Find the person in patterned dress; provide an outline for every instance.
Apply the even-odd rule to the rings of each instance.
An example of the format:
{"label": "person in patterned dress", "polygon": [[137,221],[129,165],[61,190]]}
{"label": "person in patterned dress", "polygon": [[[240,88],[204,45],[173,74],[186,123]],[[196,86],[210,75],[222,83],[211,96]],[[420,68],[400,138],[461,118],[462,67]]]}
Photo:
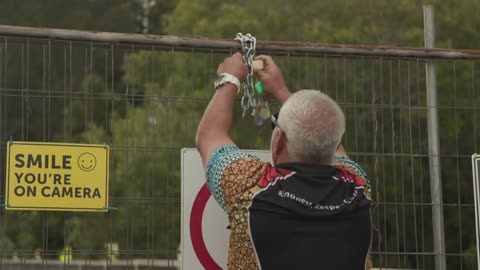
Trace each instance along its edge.
{"label": "person in patterned dress", "polygon": [[287,88],[280,70],[270,56],[258,56],[264,63],[264,69],[254,71],[264,85],[266,92],[282,104],[280,112],[272,117],[272,132],[271,143],[272,163],[265,162],[240,150],[228,135],[231,127],[234,101],[241,82],[247,78],[247,69],[240,53],[225,59],[218,69],[220,76],[215,85],[216,91],[204,113],[196,134],[196,144],[206,171],[208,188],[218,203],[228,215],[230,232],[228,269],[305,269],[350,270],[369,269],[371,265],[368,254],[371,241],[370,195],[371,189],[366,174],[357,163],[349,158],[340,142],[345,131],[345,118],[340,106],[327,95],[317,90],[302,90],[292,94]]}

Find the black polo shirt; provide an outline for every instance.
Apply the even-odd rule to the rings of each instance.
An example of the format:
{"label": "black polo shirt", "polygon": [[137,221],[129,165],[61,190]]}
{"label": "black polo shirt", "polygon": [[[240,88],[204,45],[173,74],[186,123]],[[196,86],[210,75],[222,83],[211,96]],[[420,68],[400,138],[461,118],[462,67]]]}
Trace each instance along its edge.
{"label": "black polo shirt", "polygon": [[368,253],[371,237],[370,204],[370,188],[365,174],[358,164],[347,158],[341,157],[336,159],[335,166],[298,163],[283,163],[275,167],[243,152],[235,146],[223,146],[215,151],[209,159],[207,169],[207,182],[211,193],[228,214],[231,228],[228,265],[228,269],[325,269],[346,270],[367,269]]}

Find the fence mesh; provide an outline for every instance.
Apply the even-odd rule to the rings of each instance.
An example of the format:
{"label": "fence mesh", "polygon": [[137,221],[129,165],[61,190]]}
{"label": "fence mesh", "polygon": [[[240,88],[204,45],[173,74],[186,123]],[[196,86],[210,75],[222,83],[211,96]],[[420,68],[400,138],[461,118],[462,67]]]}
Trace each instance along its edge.
{"label": "fence mesh", "polygon": [[[120,46],[114,43],[69,41],[23,37],[0,36],[0,140],[6,143],[12,135],[13,140],[49,142],[106,143],[111,147],[110,173],[110,204],[120,210],[106,213],[82,213],[0,210],[0,269],[102,269],[107,266],[113,269],[173,269],[178,266],[180,234],[180,149],[194,146],[194,137],[199,120],[213,92],[213,84],[218,63],[234,51],[215,48],[207,49],[165,47],[160,45],[144,46]],[[434,258],[427,122],[427,100],[425,80],[425,59],[394,57],[396,58],[304,53],[291,54],[286,47],[284,53],[276,52],[275,59],[281,68],[290,89],[319,89],[333,97],[345,111],[347,126],[344,142],[347,152],[365,168],[373,188],[372,222],[375,230],[372,243],[374,267],[402,269],[434,269]],[[437,65],[440,154],[447,267],[451,269],[475,269],[475,228],[470,156],[478,147],[480,140],[477,125],[480,121],[480,96],[478,89],[479,69],[475,60],[438,60]],[[242,118],[238,98],[235,113],[233,138],[241,148],[269,149],[271,131],[268,125],[256,127],[250,117]],[[0,175],[5,175],[5,144],[0,145]],[[0,201],[5,199],[5,181],[2,177]],[[61,257],[67,246],[72,247],[72,256]],[[273,104],[272,111],[278,111],[278,104]]]}

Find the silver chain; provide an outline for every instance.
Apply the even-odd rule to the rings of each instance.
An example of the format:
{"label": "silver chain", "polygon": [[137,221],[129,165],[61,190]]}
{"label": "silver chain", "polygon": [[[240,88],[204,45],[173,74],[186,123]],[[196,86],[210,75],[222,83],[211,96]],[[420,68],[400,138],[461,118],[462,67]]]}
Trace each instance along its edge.
{"label": "silver chain", "polygon": [[243,95],[241,101],[241,105],[243,110],[242,117],[244,117],[246,112],[250,107],[254,108],[261,104],[261,99],[256,99],[255,95],[254,80],[253,73],[254,75],[253,64],[253,59],[255,55],[256,51],[256,38],[250,34],[243,35],[242,33],[237,33],[235,40],[237,40],[241,43],[243,59],[247,67],[248,71],[247,80],[242,85],[243,91]]}

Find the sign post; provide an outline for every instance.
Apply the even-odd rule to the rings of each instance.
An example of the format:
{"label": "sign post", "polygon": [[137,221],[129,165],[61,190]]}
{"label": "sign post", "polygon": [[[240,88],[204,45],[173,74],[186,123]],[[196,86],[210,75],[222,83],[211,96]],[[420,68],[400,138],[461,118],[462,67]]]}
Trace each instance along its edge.
{"label": "sign post", "polygon": [[472,164],[473,182],[474,194],[475,216],[476,231],[477,249],[477,260],[478,268],[476,269],[480,269],[480,155],[476,154],[475,153],[472,157]]}
{"label": "sign post", "polygon": [[62,211],[83,211],[104,212],[108,211],[109,149],[107,145],[68,144],[55,143],[16,142],[7,142],[6,171],[6,197],[5,208],[9,210],[39,210]]}
{"label": "sign post", "polygon": [[[216,270],[227,269],[229,234],[228,228],[229,223],[227,215],[211,195],[207,187],[205,173],[199,153],[196,149],[182,149],[181,162],[182,189],[181,194],[182,209],[181,218],[182,231],[181,238],[181,252],[182,270],[195,269]],[[270,151],[258,150],[246,150],[246,152],[255,156],[265,161],[270,161]]]}

